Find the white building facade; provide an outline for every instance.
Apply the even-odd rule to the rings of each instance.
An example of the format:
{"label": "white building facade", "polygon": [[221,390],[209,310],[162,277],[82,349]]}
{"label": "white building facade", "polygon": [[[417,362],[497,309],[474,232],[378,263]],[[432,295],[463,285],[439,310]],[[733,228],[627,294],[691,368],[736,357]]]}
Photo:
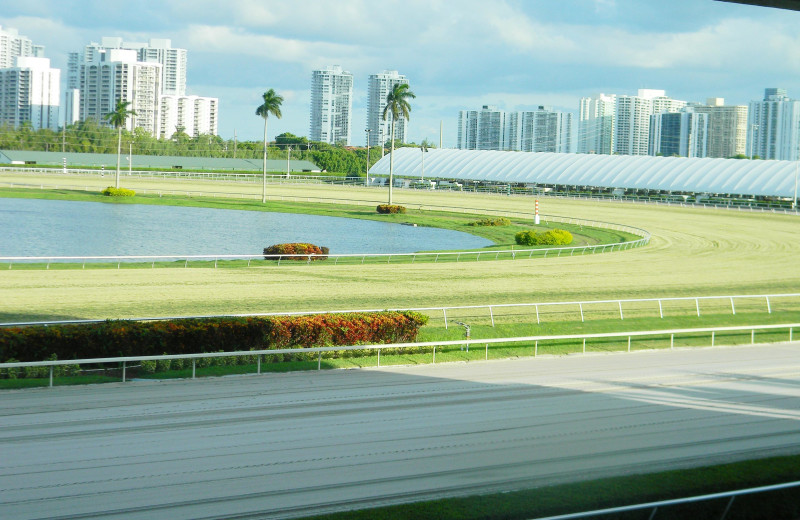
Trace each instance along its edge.
{"label": "white building facade", "polygon": [[572,143],[572,123],[573,117],[571,113],[556,111],[550,107],[540,106],[534,111],[505,112],[492,105],[484,105],[480,111],[459,111],[457,148],[469,150],[500,150],[538,152],[556,152],[567,153],[571,151]]}
{"label": "white building facade", "polygon": [[764,100],[751,102],[749,108],[749,117],[748,124],[751,131],[752,141],[748,150],[748,155],[758,156],[765,159],[796,161],[800,158],[800,100],[794,100],[789,98],[785,89],[775,88],[767,88],[765,92]]}
{"label": "white building facade", "polygon": [[113,49],[107,52],[99,52],[91,62],[82,64],[80,68],[79,88],[80,94],[79,119],[83,121],[92,119],[101,124],[107,124],[106,115],[114,111],[118,101],[130,102],[129,109],[137,112],[127,120],[126,127],[130,132],[135,128],[142,128],[157,137],[160,125],[161,65],[157,63],[139,62],[135,51],[131,50]]}
{"label": "white building facade", "polygon": [[16,29],[10,28],[3,29],[0,25],[0,69],[5,68],[11,68],[16,66],[16,58],[21,57],[44,57],[44,47],[40,45],[34,45],[31,39],[24,36],[20,35]]}
{"label": "white building facade", "polygon": [[495,106],[485,104],[480,111],[460,111],[458,122],[458,135],[457,148],[468,150],[504,150],[506,145],[506,113]]}
{"label": "white building facade", "polygon": [[747,129],[748,109],[747,105],[724,105],[724,98],[708,98],[705,105],[694,104],[690,105],[695,112],[708,114],[708,137],[707,156],[715,158],[729,158],[747,154]]}
{"label": "white building facade", "polygon": [[310,140],[335,144],[339,143],[349,145],[351,141],[353,81],[353,75],[337,65],[318,70],[312,71],[310,125],[309,136]]}
{"label": "white building facade", "polygon": [[16,57],[16,67],[0,69],[0,124],[16,127],[29,123],[34,130],[45,129],[57,130],[59,123],[60,91],[60,69],[50,68],[50,59],[35,57]]}
{"label": "white building facade", "polygon": [[702,158],[707,157],[708,139],[708,128],[709,114],[694,112],[692,108],[687,107],[680,112],[665,112],[652,115],[650,129],[650,155],[656,155],[672,157],[679,157]]}
{"label": "white building facade", "polygon": [[600,154],[611,155],[614,150],[614,129],[616,101],[616,95],[608,95],[601,93],[593,97],[585,97],[580,100],[579,113],[579,124],[577,149],[578,153]]}
{"label": "white building facade", "polygon": [[[408,79],[397,71],[389,70],[376,74],[369,75],[368,85],[367,124],[369,146],[378,146],[390,139],[391,127],[391,116],[383,121],[383,111],[386,105],[387,96],[397,84],[409,84]],[[408,131],[407,127],[408,121],[402,117],[395,122],[395,132],[393,138],[406,143]]]}
{"label": "white building facade", "polygon": [[162,95],[160,105],[160,120],[158,138],[170,138],[180,129],[189,136],[196,137],[203,134],[216,135],[218,131],[218,98],[195,96]]}
{"label": "white building facade", "polygon": [[652,115],[667,112],[677,112],[685,106],[687,102],[667,98],[664,90],[639,89],[636,96],[621,95],[616,97],[614,133],[614,153],[620,155],[649,155],[650,122]]}

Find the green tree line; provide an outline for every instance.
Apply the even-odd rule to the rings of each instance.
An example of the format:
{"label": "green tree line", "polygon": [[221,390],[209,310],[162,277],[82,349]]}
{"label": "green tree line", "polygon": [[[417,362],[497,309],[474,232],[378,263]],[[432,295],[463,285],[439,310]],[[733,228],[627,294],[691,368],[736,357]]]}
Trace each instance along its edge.
{"label": "green tree line", "polygon": [[[117,154],[118,131],[114,128],[89,120],[69,125],[59,131],[47,129],[33,130],[28,124],[16,128],[0,124],[0,150]],[[170,138],[156,138],[142,128],[136,128],[132,132],[122,129],[122,153],[126,155],[131,151],[135,155],[147,155],[261,159],[263,155],[263,141],[237,141],[206,134],[191,136],[180,130]],[[310,141],[306,138],[285,133],[276,137],[275,141],[269,144],[268,153],[269,159],[285,159],[290,152],[293,160],[309,160],[325,171],[353,175],[365,175],[368,149]],[[369,154],[370,167],[381,158],[380,147],[372,147]],[[395,146],[418,146],[414,144],[396,142]],[[390,144],[388,140],[384,149],[388,153]]]}

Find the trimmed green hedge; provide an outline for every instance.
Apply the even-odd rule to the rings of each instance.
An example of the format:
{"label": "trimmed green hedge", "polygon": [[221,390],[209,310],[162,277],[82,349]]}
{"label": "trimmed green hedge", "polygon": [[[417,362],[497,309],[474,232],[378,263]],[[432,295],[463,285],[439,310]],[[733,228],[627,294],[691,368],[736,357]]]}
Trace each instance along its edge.
{"label": "trimmed green hedge", "polygon": [[503,217],[498,217],[500,218],[492,219],[488,218],[482,219],[468,223],[469,226],[509,226],[511,223],[510,219]]}
{"label": "trimmed green hedge", "polygon": [[427,316],[413,312],[382,312],[376,313],[325,314],[304,316],[274,317],[212,318],[148,322],[109,320],[102,323],[0,328],[0,362],[19,361],[39,361],[54,358],[67,360],[77,359],[174,354],[183,354],[343,345],[407,342],[414,341],[421,326],[427,323]]}
{"label": "trimmed green hedge", "polygon": [[518,245],[568,245],[573,242],[573,237],[571,233],[565,230],[559,229],[554,229],[541,233],[537,233],[533,230],[522,231],[515,234],[515,240]]}
{"label": "trimmed green hedge", "polygon": [[121,188],[107,187],[101,193],[106,196],[119,197],[131,197],[135,195],[135,191],[130,189]]}
{"label": "trimmed green hedge", "polygon": [[377,213],[383,214],[387,214],[406,213],[406,207],[399,205],[381,204],[376,207]]}
{"label": "trimmed green hedge", "polygon": [[[309,255],[321,255],[310,257],[311,260],[325,260],[330,248],[317,246],[309,243],[286,243],[284,244],[277,244],[269,246],[263,249],[263,255],[305,255],[307,256],[287,256],[282,259],[295,260],[309,260]],[[265,259],[278,260],[275,258],[270,258],[265,256]]]}

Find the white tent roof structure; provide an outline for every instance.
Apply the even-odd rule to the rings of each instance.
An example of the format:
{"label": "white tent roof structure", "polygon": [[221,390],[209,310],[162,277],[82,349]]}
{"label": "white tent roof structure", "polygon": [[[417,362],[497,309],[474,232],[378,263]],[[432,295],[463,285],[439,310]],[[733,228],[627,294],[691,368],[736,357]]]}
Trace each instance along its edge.
{"label": "white tent roof structure", "polygon": [[[424,154],[424,178],[548,185],[635,189],[659,191],[793,198],[799,162],[789,161],[738,160],[732,159],[602,155],[444,149],[432,149],[423,153],[419,148],[400,148],[395,150],[394,175],[406,177],[421,177]],[[370,174],[389,175],[389,154],[370,168]]]}

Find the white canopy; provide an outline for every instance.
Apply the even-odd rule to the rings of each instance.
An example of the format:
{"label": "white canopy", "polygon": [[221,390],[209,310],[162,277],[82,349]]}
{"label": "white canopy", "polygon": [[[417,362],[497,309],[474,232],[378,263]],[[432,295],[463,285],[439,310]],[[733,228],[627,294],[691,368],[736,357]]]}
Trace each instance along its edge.
{"label": "white canopy", "polygon": [[[602,155],[444,149],[432,149],[423,153],[419,148],[400,148],[395,150],[394,174],[406,177],[421,177],[424,153],[424,177],[431,178],[547,185],[576,186],[737,195],[790,197],[794,196],[798,162],[701,158]],[[370,174],[389,175],[389,155],[387,154],[370,169]]]}

